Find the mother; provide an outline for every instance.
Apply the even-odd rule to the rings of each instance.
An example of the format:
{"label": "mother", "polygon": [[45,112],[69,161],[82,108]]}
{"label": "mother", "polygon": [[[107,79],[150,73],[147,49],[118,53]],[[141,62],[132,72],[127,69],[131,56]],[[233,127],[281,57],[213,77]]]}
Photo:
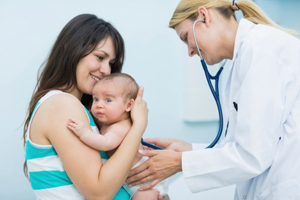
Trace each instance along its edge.
{"label": "mother", "polygon": [[92,90],[96,82],[104,76],[121,71],[124,58],[124,42],[118,31],[109,23],[90,14],[82,14],[72,19],[63,29],[59,35],[51,51],[50,55],[38,80],[35,91],[31,99],[24,128],[24,142],[26,146],[26,160],[24,166],[24,173],[29,175],[31,184],[37,199],[113,199],[129,199],[129,196],[121,186],[124,182],[130,169],[140,143],[141,137],[147,124],[148,109],[146,104],[142,99],[144,89],[140,89],[135,105],[131,113],[133,124],[130,131],[114,155],[103,165],[100,159],[107,159],[106,153],[100,151],[101,157],[98,151],[87,146],[78,139],[66,126],[68,118],[75,118],[81,120],[95,132],[97,128],[89,112],[92,98]]}

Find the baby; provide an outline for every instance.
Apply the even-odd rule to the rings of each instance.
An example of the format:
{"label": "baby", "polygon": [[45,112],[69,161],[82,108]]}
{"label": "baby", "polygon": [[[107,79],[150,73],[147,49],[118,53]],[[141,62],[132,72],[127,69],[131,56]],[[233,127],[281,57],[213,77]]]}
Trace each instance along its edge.
{"label": "baby", "polygon": [[[109,157],[114,153],[116,149],[121,143],[130,129],[132,124],[130,116],[130,112],[133,107],[135,99],[137,95],[139,87],[133,78],[127,74],[121,73],[116,73],[106,76],[96,83],[93,90],[93,102],[91,110],[92,114],[100,123],[100,134],[91,131],[81,122],[70,118],[66,126],[75,133],[79,137],[82,142],[95,149],[105,151]],[[128,187],[125,183],[123,186],[130,195],[133,200],[143,199],[156,200],[159,194],[163,195],[167,195],[167,185],[165,181],[155,185],[154,189],[143,191],[138,190],[141,186]],[[143,157],[138,153],[133,163],[133,169],[149,158]],[[140,149],[144,148],[140,143]]]}

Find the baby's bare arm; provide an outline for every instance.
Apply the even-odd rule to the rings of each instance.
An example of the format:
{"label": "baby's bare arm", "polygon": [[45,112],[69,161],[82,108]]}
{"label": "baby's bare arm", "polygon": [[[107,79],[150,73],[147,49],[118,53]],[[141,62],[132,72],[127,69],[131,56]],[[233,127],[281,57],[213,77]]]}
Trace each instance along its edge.
{"label": "baby's bare arm", "polygon": [[88,131],[92,132],[85,126],[85,124],[84,123],[78,120],[74,119],[69,119],[67,124],[67,128],[68,128],[72,131],[79,137],[80,137]]}
{"label": "baby's bare arm", "polygon": [[107,151],[112,150],[119,146],[120,144],[123,140],[130,129],[130,127],[125,125],[122,123],[116,123],[112,125],[108,128],[108,132],[102,135],[102,134],[95,133],[84,127],[81,122],[73,119],[68,123],[67,127],[73,131],[80,139],[83,142],[89,146],[93,148],[98,150]]}

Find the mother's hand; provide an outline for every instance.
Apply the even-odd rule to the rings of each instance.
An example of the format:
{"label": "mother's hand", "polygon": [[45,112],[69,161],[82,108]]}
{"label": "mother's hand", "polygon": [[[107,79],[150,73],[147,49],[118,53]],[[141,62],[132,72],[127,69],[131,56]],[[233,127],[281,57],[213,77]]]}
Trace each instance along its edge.
{"label": "mother's hand", "polygon": [[148,120],[148,112],[147,103],[141,98],[143,98],[144,88],[142,87],[140,87],[136,98],[134,104],[134,105],[131,111],[131,118],[134,125],[138,125],[143,127],[146,128]]}
{"label": "mother's hand", "polygon": [[150,181],[151,183],[140,188],[139,190],[146,190],[151,188],[161,181],[177,173],[178,172],[182,171],[181,164],[182,154],[181,152],[177,152],[170,150],[139,150],[139,153],[144,156],[148,156],[149,159],[139,166],[130,171],[129,176],[126,181],[126,182],[130,187]]}

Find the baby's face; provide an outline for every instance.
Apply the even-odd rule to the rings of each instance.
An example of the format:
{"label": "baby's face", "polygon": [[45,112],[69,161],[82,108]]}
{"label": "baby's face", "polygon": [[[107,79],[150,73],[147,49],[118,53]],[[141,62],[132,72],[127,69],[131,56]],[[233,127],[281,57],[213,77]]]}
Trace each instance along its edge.
{"label": "baby's face", "polygon": [[107,81],[105,82],[96,84],[93,90],[93,102],[91,110],[93,115],[101,122],[105,124],[111,124],[127,118],[128,116],[128,112],[126,112],[128,101],[124,102],[123,92],[124,88],[124,87],[119,84],[112,81]]}

